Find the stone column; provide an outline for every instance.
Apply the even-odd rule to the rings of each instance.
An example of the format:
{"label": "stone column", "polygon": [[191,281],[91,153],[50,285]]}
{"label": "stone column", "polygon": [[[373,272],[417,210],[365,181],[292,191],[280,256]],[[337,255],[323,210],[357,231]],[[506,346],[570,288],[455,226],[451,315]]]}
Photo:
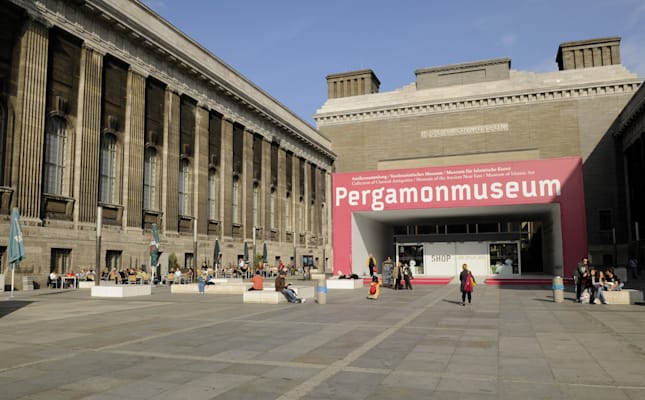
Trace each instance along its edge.
{"label": "stone column", "polygon": [[74,218],[75,223],[94,223],[96,219],[96,214],[98,195],[98,184],[100,149],[100,132],[102,79],[103,54],[85,46],[81,50],[81,61],[79,85],[78,119],[77,124],[76,161],[74,185],[74,197],[77,202],[77,207],[75,207]]}
{"label": "stone column", "polygon": [[196,131],[195,140],[194,163],[195,167],[194,196],[193,216],[197,219],[199,234],[207,234],[208,226],[208,173],[209,133],[209,111],[198,105],[196,108]]}
{"label": "stone column", "polygon": [[228,118],[223,118],[222,124],[221,147],[221,167],[218,172],[220,177],[220,217],[223,236],[232,237],[232,210],[231,206],[232,202],[232,189],[233,167],[233,121]]}
{"label": "stone column", "polygon": [[124,141],[124,171],[123,184],[126,189],[123,201],[124,213],[123,228],[130,227],[142,228],[143,192],[143,183],[145,139],[145,110],[146,80],[145,76],[130,69],[128,73],[126,108],[126,121]]}
{"label": "stone column", "polygon": [[16,187],[15,202],[20,211],[22,217],[38,219],[40,215],[42,176],[42,166],[45,123],[45,115],[48,57],[48,28],[40,23],[32,19],[28,19],[25,23],[23,32],[18,44],[20,49],[14,131],[15,139],[12,173],[12,180]]}
{"label": "stone column", "polygon": [[179,169],[180,103],[180,95],[167,87],[166,92],[164,119],[164,131],[163,170],[162,211],[164,216],[162,225],[164,232],[173,231],[178,231],[178,187]]}

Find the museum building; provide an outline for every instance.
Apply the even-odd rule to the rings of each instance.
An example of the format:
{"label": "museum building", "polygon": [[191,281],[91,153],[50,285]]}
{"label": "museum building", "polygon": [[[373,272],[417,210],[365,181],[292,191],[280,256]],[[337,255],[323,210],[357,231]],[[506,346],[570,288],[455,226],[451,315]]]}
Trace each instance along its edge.
{"label": "museum building", "polygon": [[[368,253],[376,256],[378,265],[387,257],[409,264],[414,260],[416,277],[453,277],[466,262],[476,275],[509,277],[572,275],[577,262],[588,253],[596,265],[626,265],[634,232],[626,201],[637,190],[642,201],[642,189],[627,190],[624,159],[609,128],[639,88],[642,80],[620,63],[620,37],[603,38],[562,43],[556,53],[557,72],[536,73],[511,69],[511,59],[501,58],[415,70],[415,82],[389,92],[379,92],[380,81],[371,69],[327,75],[328,98],[314,116],[320,133],[331,139],[337,158],[332,183],[332,212],[334,224],[334,270],[366,274]],[[642,142],[625,150],[642,159]],[[644,134],[640,131],[629,138],[631,143]]]}
{"label": "museum building", "polygon": [[[0,244],[1,274],[7,275],[6,254],[10,210],[19,208],[27,257],[16,271],[18,289],[23,275],[43,286],[50,271],[63,272],[94,268],[98,258],[102,268],[148,266],[152,224],[158,226],[163,255],[174,254],[180,267],[213,266],[214,242],[219,242],[222,266],[236,264],[245,247],[257,258],[266,245],[268,264],[321,265],[331,256],[330,229],[331,210],[325,205],[331,194],[331,174],[335,156],[328,139],[260,88],[138,1],[96,0],[3,0],[0,4]],[[97,236],[100,236],[100,255],[96,256]],[[97,235],[100,214],[103,227]]]}

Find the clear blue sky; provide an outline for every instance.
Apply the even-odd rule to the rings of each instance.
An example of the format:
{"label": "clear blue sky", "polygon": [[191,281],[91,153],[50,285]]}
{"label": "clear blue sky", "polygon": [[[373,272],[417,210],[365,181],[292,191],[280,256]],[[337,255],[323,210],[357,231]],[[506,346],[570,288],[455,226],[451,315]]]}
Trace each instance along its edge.
{"label": "clear blue sky", "polygon": [[429,0],[330,0],[318,1],[296,0],[143,0],[149,7],[243,75],[310,124],[314,125],[312,116],[325,101],[327,96],[326,75],[362,69],[372,69],[381,82],[380,92],[389,91],[414,82],[416,69],[502,57],[512,58],[511,69],[539,72],[556,71],[555,59],[559,43],[609,36],[621,36],[621,61],[631,71],[645,79],[645,1],[641,0],[470,0],[433,1]]}

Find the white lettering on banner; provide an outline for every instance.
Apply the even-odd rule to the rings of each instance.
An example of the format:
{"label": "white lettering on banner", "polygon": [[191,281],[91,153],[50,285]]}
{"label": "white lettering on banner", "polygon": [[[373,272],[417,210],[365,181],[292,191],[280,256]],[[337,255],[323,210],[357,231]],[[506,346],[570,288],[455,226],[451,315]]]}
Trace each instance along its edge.
{"label": "white lettering on banner", "polygon": [[485,183],[476,183],[447,185],[412,187],[388,188],[382,186],[374,189],[349,190],[345,187],[339,186],[335,188],[335,206],[339,207],[344,202],[353,207],[369,205],[372,211],[383,211],[386,205],[399,204],[414,204],[418,203],[447,202],[495,199],[510,199],[561,196],[561,183],[559,179],[545,179],[538,181],[534,180]]}

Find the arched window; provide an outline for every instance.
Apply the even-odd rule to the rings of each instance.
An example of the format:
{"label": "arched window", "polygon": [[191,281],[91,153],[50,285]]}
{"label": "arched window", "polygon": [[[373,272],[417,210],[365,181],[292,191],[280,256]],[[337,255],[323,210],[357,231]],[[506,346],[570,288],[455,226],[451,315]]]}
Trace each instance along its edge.
{"label": "arched window", "polygon": [[276,229],[275,210],[275,203],[276,191],[275,189],[271,189],[270,196],[270,228],[272,229]]}
{"label": "arched window", "polygon": [[67,136],[66,133],[66,122],[63,118],[56,116],[48,118],[45,135],[43,171],[43,192],[49,194],[60,195],[64,195],[65,156]]}
{"label": "arched window", "polygon": [[104,203],[111,204],[115,204],[117,158],[117,138],[112,134],[107,133],[103,135],[101,142],[100,163],[100,189],[99,200]]}
{"label": "arched window", "polygon": [[143,208],[147,210],[157,210],[157,192],[156,188],[157,168],[157,150],[153,147],[146,147],[144,154],[144,166],[143,189]]}
{"label": "arched window", "polygon": [[218,210],[217,193],[218,183],[217,174],[214,168],[209,169],[208,182],[208,218],[215,221],[218,217]]}
{"label": "arched window", "polygon": [[232,223],[235,224],[240,224],[239,205],[239,177],[234,175],[232,185]]}
{"label": "arched window", "polygon": [[182,159],[180,166],[179,182],[178,186],[179,198],[179,207],[178,211],[180,215],[189,215],[189,193],[190,171],[190,164],[188,159]]}

